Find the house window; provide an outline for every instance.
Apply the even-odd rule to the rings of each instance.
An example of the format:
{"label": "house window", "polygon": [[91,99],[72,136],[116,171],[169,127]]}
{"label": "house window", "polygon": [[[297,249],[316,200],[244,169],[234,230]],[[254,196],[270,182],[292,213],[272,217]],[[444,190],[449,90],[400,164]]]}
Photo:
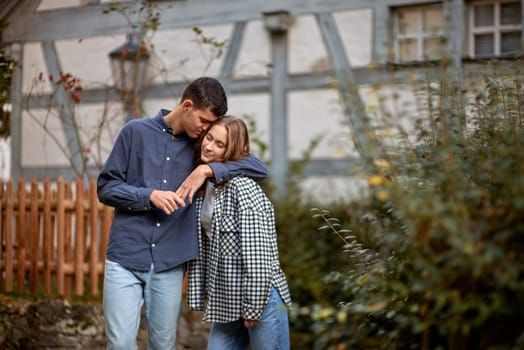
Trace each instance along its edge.
{"label": "house window", "polygon": [[444,52],[446,43],[443,24],[443,13],[441,4],[433,4],[422,6],[396,8],[394,11],[394,34],[395,56],[397,62],[407,62],[431,60],[440,59]]}
{"label": "house window", "polygon": [[509,55],[520,53],[522,49],[521,1],[483,1],[481,2],[472,2],[470,9],[470,50],[471,56],[478,58]]}

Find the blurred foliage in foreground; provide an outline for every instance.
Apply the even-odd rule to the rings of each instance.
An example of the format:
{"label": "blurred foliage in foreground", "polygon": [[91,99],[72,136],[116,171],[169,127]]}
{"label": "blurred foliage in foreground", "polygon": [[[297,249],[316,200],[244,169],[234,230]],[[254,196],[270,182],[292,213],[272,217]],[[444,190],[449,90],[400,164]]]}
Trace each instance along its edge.
{"label": "blurred foliage in foreground", "polygon": [[[280,248],[283,262],[297,305],[291,318],[295,346],[314,349],[516,349],[524,349],[524,188],[524,108],[520,73],[516,71],[509,75],[491,75],[476,83],[477,90],[467,93],[452,88],[444,81],[424,85],[423,95],[427,102],[417,112],[415,134],[409,136],[398,126],[399,143],[381,140],[384,151],[375,174],[366,174],[369,180],[369,197],[351,205],[333,205],[330,211],[319,209],[311,210],[321,232],[310,233],[300,205],[291,197],[277,208],[282,236]],[[338,249],[334,249],[333,239],[337,240]]]}

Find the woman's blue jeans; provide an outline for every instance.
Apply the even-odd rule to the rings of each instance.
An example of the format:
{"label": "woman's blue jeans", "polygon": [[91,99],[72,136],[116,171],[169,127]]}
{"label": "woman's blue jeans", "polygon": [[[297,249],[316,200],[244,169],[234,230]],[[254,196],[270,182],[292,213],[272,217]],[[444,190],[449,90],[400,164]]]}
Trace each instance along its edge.
{"label": "woman's blue jeans", "polygon": [[114,262],[106,260],[104,282],[103,302],[107,348],[111,350],[130,350],[137,349],[136,339],[140,323],[141,311],[142,304],[145,303],[145,307],[148,332],[148,350],[174,350],[176,343],[176,335],[181,309],[184,265],[156,274],[152,268],[145,272],[129,270]]}
{"label": "woman's blue jeans", "polygon": [[264,311],[258,324],[251,328],[245,328],[242,320],[226,323],[213,323],[211,329],[208,344],[208,350],[243,350],[247,349],[250,343],[252,350],[287,350],[290,348],[289,335],[289,326],[287,308],[277,290],[273,287],[270,292],[269,302]]}

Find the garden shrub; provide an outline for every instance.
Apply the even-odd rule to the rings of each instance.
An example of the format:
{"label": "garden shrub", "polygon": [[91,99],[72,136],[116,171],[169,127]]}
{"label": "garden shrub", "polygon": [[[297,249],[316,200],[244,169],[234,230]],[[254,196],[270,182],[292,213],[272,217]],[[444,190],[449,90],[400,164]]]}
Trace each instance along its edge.
{"label": "garden shrub", "polygon": [[[517,72],[510,76],[486,76],[472,99],[456,99],[457,92],[441,81],[435,92],[441,107],[423,114],[418,123],[417,139],[409,148],[401,143],[397,149],[388,144],[388,152],[383,154],[382,171],[369,175],[370,194],[369,201],[356,206],[369,223],[364,229],[359,223],[348,221],[336,211],[315,209],[313,215],[320,220],[322,232],[338,235],[346,260],[344,268],[328,275],[331,305],[320,307],[313,306],[302,314],[309,317],[313,334],[312,349],[524,349],[524,226],[524,139],[521,76]],[[427,98],[436,98],[433,92]]]}

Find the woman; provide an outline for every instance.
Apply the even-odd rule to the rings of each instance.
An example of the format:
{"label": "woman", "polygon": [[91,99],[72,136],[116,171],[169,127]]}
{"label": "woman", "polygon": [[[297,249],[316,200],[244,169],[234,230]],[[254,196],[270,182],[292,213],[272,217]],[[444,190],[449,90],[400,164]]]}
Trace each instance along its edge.
{"label": "woman", "polygon": [[[188,302],[191,309],[204,310],[204,321],[212,323],[208,345],[209,350],[246,349],[250,343],[252,350],[267,349],[289,349],[289,330],[287,310],[291,303],[287,282],[279,262],[273,206],[256,182],[246,177],[237,177],[224,183],[216,184],[208,181],[196,202],[199,227],[200,258],[189,263],[189,279]],[[237,160],[249,154],[249,140],[247,128],[242,119],[226,116],[216,121],[203,136],[196,152],[203,163]]]}

